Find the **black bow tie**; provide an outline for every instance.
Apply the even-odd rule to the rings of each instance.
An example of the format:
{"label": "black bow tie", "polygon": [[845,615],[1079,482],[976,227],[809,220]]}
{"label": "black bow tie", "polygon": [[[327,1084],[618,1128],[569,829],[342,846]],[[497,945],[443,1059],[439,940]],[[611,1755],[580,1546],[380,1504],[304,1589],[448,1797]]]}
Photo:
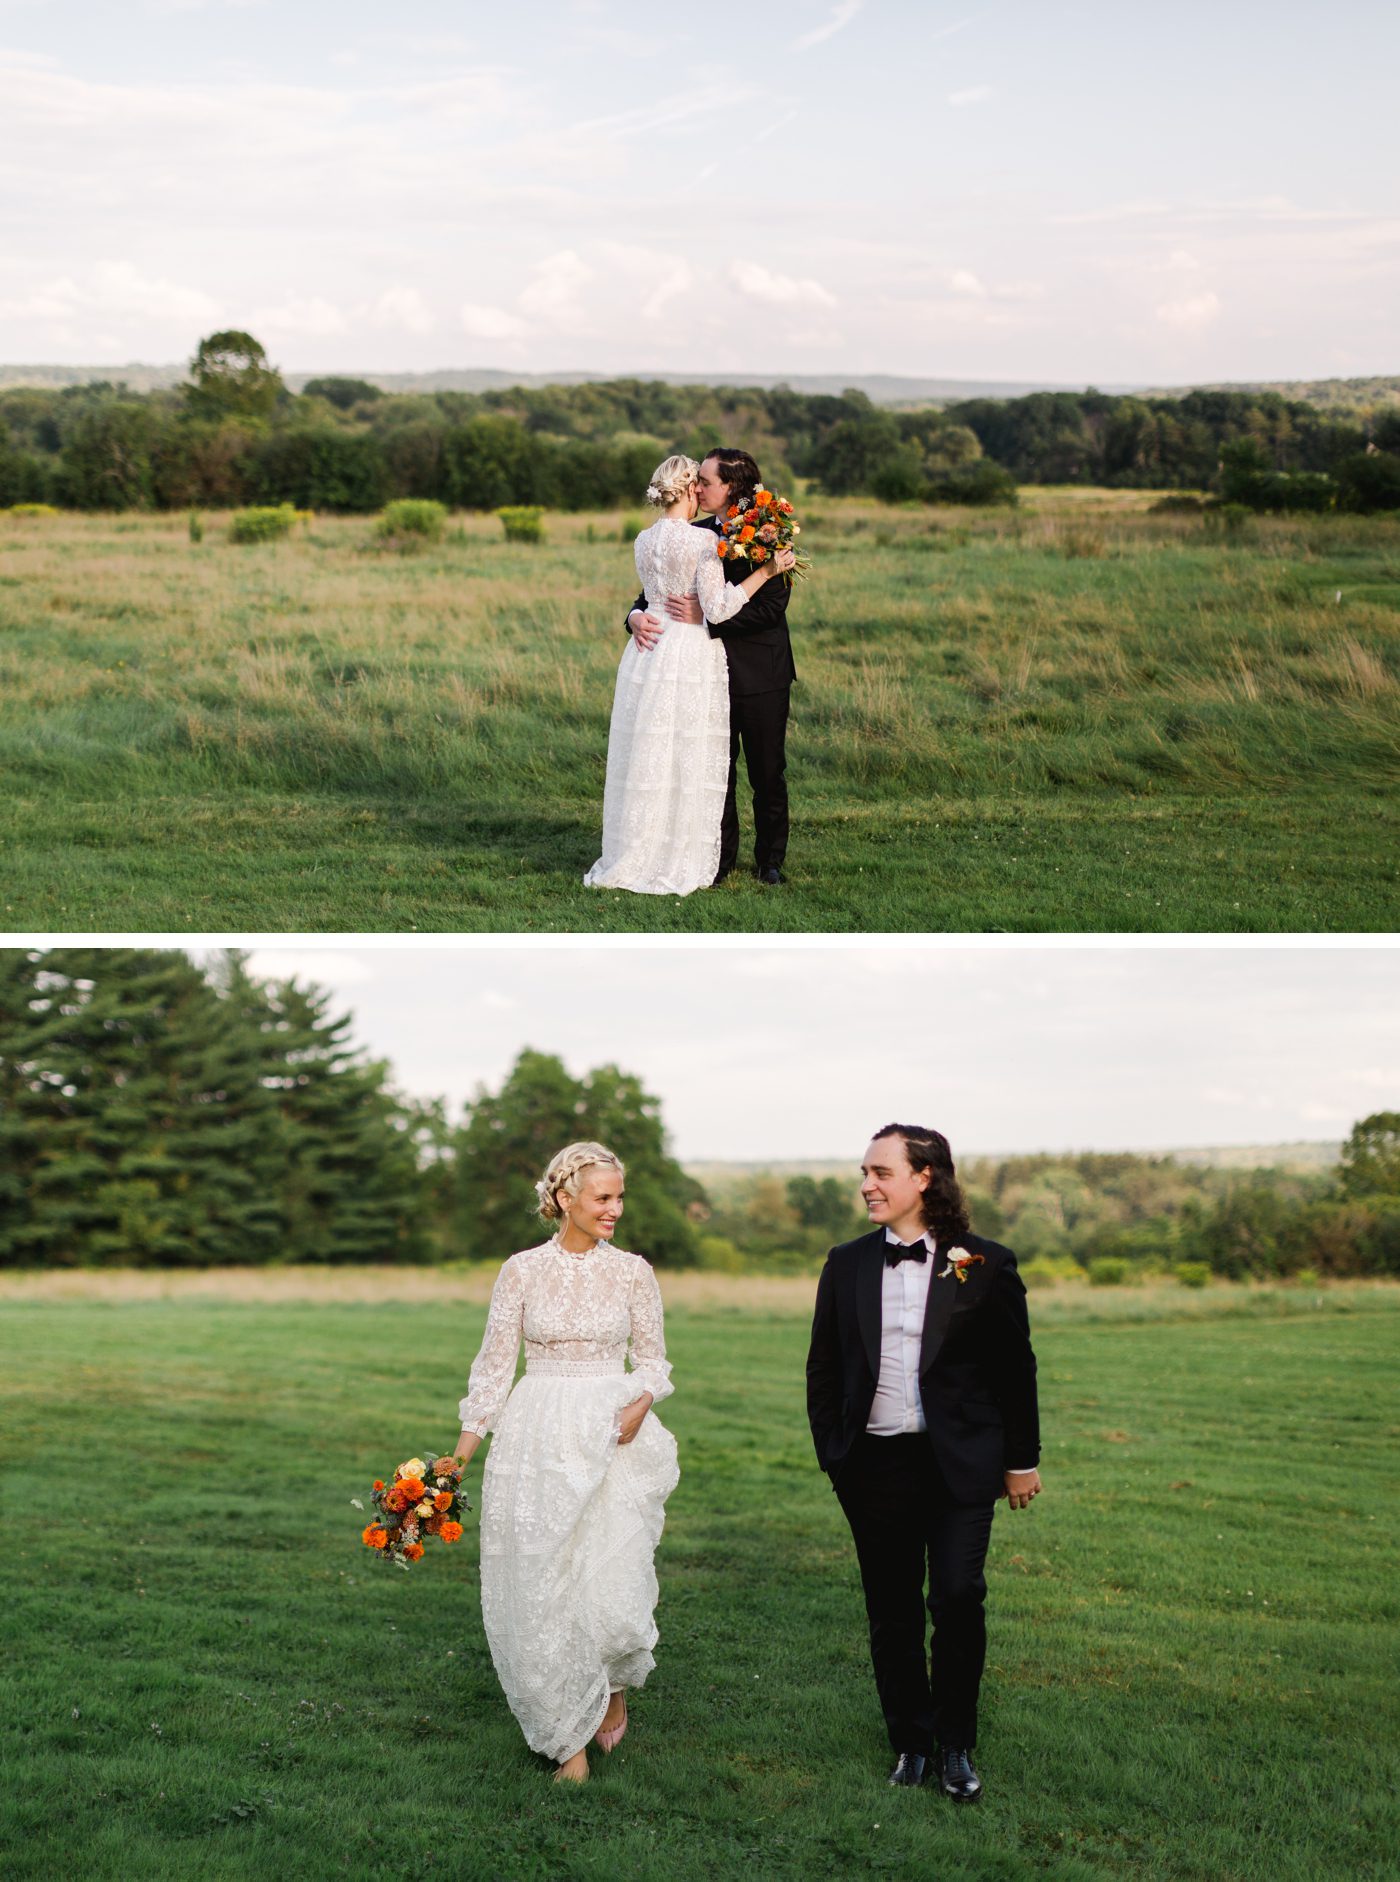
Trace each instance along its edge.
{"label": "black bow tie", "polygon": [[887,1266],[893,1267],[908,1259],[920,1264],[926,1260],[928,1252],[926,1244],[922,1239],[912,1244],[886,1243],[884,1259]]}

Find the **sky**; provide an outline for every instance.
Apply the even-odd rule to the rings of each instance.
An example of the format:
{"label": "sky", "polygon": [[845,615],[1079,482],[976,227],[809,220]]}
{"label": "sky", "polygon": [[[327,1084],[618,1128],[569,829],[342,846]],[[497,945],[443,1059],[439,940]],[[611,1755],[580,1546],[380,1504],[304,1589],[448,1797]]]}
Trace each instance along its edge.
{"label": "sky", "polygon": [[859,1159],[872,1130],[893,1119],[943,1129],[956,1153],[1138,1149],[1342,1139],[1360,1116],[1400,1106],[1400,952],[1389,948],[761,947],[420,946],[410,949],[320,944],[253,951],[252,971],[327,986],[356,1017],[355,1039],[392,1063],[399,1086],[419,1097],[446,1096],[455,1110],[482,1085],[496,1090],[523,1047],[557,1054],[574,1075],[615,1062],[657,1096],[677,1154],[686,1162]]}
{"label": "sky", "polygon": [[649,0],[425,0],[400,11],[344,0],[0,0],[0,361],[98,364],[187,361],[201,335],[229,325],[252,330],[286,371],[405,371],[484,366],[532,372],[877,373],[1107,386],[1400,372],[1400,154],[1393,86],[1400,55],[1400,10],[1392,0],[1179,0],[1169,8],[1102,0],[790,0],[781,9],[665,8]]}

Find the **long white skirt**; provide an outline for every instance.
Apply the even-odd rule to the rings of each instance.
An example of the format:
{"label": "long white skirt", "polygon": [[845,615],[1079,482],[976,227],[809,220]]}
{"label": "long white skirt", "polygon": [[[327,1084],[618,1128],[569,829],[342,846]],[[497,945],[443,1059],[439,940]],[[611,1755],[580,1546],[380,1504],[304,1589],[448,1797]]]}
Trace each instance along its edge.
{"label": "long white skirt", "polygon": [[599,1729],[613,1690],[641,1686],[654,1664],[656,1581],[653,1557],[663,1526],[665,1501],[679,1479],[676,1440],[649,1410],[630,1445],[616,1443],[616,1414],[640,1394],[636,1378],[617,1371],[600,1375],[531,1367],[513,1389],[496,1426],[483,1477],[480,1531],[482,1612],[488,1644],[506,1698],[532,1750],[558,1762],[581,1750]]}
{"label": "long white skirt", "polygon": [[719,863],[720,828],[729,771],[729,701],[727,660],[722,642],[711,638],[705,625],[668,621],[660,642],[648,653],[630,639],[619,664],[609,736],[605,788],[602,855],[584,877],[585,885],[625,889],[636,893],[685,895],[712,882]]}

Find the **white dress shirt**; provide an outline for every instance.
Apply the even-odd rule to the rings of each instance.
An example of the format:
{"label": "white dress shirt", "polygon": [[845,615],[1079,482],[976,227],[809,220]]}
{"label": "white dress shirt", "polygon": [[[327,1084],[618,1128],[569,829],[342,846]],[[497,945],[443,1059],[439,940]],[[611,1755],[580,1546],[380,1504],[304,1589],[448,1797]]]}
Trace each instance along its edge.
{"label": "white dress shirt", "polygon": [[[929,1230],[921,1237],[928,1254],[922,1263],[909,1258],[883,1268],[880,1357],[877,1385],[866,1429],[869,1434],[885,1438],[928,1429],[919,1386],[919,1363],[929,1289],[937,1268],[934,1237]],[[887,1227],[886,1243],[900,1245],[903,1238]],[[1032,1474],[1029,1469],[1009,1474]]]}

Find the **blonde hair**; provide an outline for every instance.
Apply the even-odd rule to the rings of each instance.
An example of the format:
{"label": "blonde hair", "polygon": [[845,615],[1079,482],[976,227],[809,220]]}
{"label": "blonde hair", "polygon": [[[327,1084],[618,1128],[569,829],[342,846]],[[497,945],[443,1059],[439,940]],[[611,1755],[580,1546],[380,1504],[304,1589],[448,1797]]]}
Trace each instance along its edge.
{"label": "blonde hair", "polygon": [[664,507],[681,499],[687,490],[698,478],[699,464],[686,455],[672,455],[662,462],[653,473],[646,492],[646,502],[656,507]]}
{"label": "blonde hair", "polygon": [[622,1162],[611,1150],[596,1142],[582,1141],[567,1145],[552,1158],[543,1176],[535,1185],[539,1215],[547,1221],[560,1220],[564,1213],[558,1201],[559,1191],[572,1201],[578,1196],[585,1176],[596,1167],[614,1168],[620,1176],[625,1174]]}

